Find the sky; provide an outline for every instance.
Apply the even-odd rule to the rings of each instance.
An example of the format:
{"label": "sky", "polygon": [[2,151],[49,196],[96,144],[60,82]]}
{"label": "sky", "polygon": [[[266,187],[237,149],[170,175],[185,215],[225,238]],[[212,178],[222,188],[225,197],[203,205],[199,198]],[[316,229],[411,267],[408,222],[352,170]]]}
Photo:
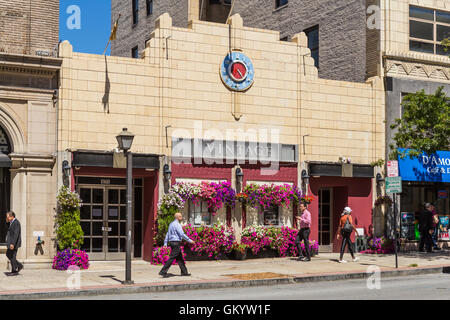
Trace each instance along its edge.
{"label": "sky", "polygon": [[[111,32],[111,0],[60,0],[60,41],[68,40],[72,44],[74,51],[88,53],[103,54]],[[110,55],[110,46],[106,54]]]}

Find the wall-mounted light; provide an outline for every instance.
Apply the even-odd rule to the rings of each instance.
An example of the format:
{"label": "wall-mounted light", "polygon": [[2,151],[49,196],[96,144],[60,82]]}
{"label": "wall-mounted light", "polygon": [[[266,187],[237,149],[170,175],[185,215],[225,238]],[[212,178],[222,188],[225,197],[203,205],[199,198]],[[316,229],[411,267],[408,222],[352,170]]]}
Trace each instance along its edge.
{"label": "wall-mounted light", "polygon": [[172,173],[168,164],[165,164],[163,167],[163,173],[164,185],[164,189],[165,193],[168,193],[171,186],[171,179]]}
{"label": "wall-mounted light", "polygon": [[62,164],[63,182],[64,186],[69,187],[70,181],[71,168],[68,161],[66,160],[65,159],[62,163]]}
{"label": "wall-mounted light", "polygon": [[379,185],[383,182],[385,181],[380,173],[377,173],[376,177],[376,181],[377,185]]}
{"label": "wall-mounted light", "polygon": [[242,189],[243,180],[244,174],[241,168],[239,167],[237,168],[236,169],[235,175],[236,177],[236,189],[238,193],[240,193]]}
{"label": "wall-mounted light", "polygon": [[170,183],[172,173],[168,164],[165,164],[163,168],[163,172],[164,178],[165,181],[169,181]]}
{"label": "wall-mounted light", "polygon": [[302,170],[301,174],[301,178],[303,182],[304,184],[305,182],[305,185],[309,184],[309,180],[310,176],[309,176],[307,171],[306,170]]}

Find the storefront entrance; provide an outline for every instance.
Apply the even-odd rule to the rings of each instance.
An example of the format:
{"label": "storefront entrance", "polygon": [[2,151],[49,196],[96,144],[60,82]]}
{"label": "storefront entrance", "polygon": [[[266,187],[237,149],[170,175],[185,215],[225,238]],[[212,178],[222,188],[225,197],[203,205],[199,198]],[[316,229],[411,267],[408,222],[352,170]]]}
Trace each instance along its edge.
{"label": "storefront entrance", "polygon": [[[83,184],[79,184],[77,190],[79,192],[82,202],[80,223],[84,233],[84,243],[82,247],[88,253],[91,260],[121,260],[125,259],[126,242],[126,186],[123,185],[125,179],[116,178],[110,179],[100,179],[100,182],[108,185]],[[142,223],[142,179],[135,179],[133,208],[132,256],[140,256],[140,247],[142,243],[141,235]],[[78,179],[89,179],[94,180],[100,178],[92,178],[80,177]]]}

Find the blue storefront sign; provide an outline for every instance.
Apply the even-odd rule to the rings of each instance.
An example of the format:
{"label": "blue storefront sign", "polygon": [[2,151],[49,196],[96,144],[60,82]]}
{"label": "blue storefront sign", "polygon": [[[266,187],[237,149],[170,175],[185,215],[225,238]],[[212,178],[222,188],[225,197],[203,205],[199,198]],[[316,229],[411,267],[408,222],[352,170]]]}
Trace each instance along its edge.
{"label": "blue storefront sign", "polygon": [[408,181],[440,182],[450,182],[450,151],[439,151],[432,155],[427,155],[423,152],[419,157],[411,159],[407,155],[404,160],[399,157],[398,161],[399,165],[399,173],[403,180]]}

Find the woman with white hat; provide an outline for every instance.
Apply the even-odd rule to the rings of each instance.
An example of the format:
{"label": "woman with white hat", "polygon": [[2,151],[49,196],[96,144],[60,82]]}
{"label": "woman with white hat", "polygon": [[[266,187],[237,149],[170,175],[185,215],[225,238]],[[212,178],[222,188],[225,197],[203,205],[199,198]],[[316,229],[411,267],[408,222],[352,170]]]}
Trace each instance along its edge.
{"label": "woman with white hat", "polygon": [[351,211],[352,213],[351,207],[345,207],[343,212],[341,216],[338,230],[337,235],[337,240],[339,240],[341,234],[343,238],[341,246],[339,263],[345,263],[348,261],[343,260],[344,251],[346,246],[348,245],[348,249],[351,255],[354,263],[359,260],[359,258],[355,258],[353,250],[353,244],[351,240],[351,235],[354,230],[358,236],[358,232],[352,222]]}

